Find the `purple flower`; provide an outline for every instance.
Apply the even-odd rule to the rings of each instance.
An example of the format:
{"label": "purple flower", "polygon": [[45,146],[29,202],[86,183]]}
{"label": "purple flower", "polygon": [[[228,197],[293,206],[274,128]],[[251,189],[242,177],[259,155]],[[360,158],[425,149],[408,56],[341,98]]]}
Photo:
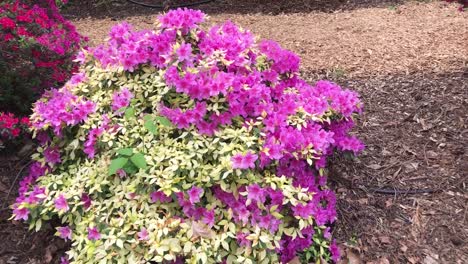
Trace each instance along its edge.
{"label": "purple flower", "polygon": [[124,171],[126,170],[120,169],[119,168],[116,172],[119,177],[121,178],[125,178],[127,175],[128,174]]}
{"label": "purple flower", "polygon": [[56,209],[60,211],[64,211],[65,212],[69,210],[69,207],[66,198],[65,198],[62,193],[59,197],[54,200],[55,206]]}
{"label": "purple flower", "polygon": [[242,162],[243,158],[242,154],[237,154],[232,157],[231,156],[232,167],[235,169],[242,168]]}
{"label": "purple flower", "polygon": [[68,258],[69,257],[63,256],[59,259],[61,260],[60,264],[70,264]]}
{"label": "purple flower", "polygon": [[294,216],[297,216],[303,218],[308,218],[312,213],[312,209],[310,205],[308,204],[304,205],[300,203],[299,204],[295,206],[292,208]]}
{"label": "purple flower", "polygon": [[333,242],[331,244],[329,249],[330,249],[332,260],[337,263],[340,258],[340,252],[339,248],[336,244],[336,242],[334,239]]}
{"label": "purple flower", "polygon": [[179,61],[189,60],[191,55],[192,55],[192,48],[191,44],[189,44],[183,43],[185,44],[181,44],[179,48],[177,49],[176,53],[178,57]]}
{"label": "purple flower", "polygon": [[246,155],[243,158],[242,162],[242,166],[245,168],[255,168],[255,162],[258,158],[258,156],[257,155],[252,153],[253,152],[248,151]]}
{"label": "purple flower", "polygon": [[189,200],[191,204],[194,204],[200,201],[200,198],[203,193],[203,189],[196,186],[194,186],[187,192],[189,196]]}
{"label": "purple flower", "polygon": [[149,238],[149,234],[147,230],[145,229],[147,228],[142,228],[140,232],[137,233],[139,241],[140,240],[148,240]]}
{"label": "purple flower", "polygon": [[112,108],[113,111],[116,111],[122,108],[126,107],[130,104],[130,100],[133,98],[133,94],[127,89],[129,88],[122,88],[121,91],[117,92],[116,91],[113,95]]}
{"label": "purple flower", "polygon": [[205,210],[203,214],[203,222],[209,226],[212,227],[214,225],[215,221],[215,212],[212,208],[212,210]]}
{"label": "purple flower", "polygon": [[330,227],[326,227],[326,229],[325,229],[323,234],[324,238],[329,239],[331,239],[331,235],[332,236],[330,231]]}
{"label": "purple flower", "polygon": [[81,198],[81,202],[82,202],[85,209],[88,209],[91,205],[92,201],[88,195],[89,194],[83,193],[82,192]]}
{"label": "purple flower", "polygon": [[49,147],[44,150],[44,155],[46,162],[53,164],[53,165],[61,162],[60,153],[57,147]]}
{"label": "purple flower", "polygon": [[99,240],[101,237],[101,235],[96,227],[90,228],[88,226],[88,239],[91,240]]}
{"label": "purple flower", "polygon": [[265,202],[265,193],[263,189],[257,184],[254,184],[247,187],[247,199],[263,203]]}
{"label": "purple flower", "polygon": [[172,198],[164,194],[164,192],[160,191],[154,191],[156,192],[152,192],[150,195],[151,202],[155,203],[156,202],[167,203],[172,201]]}
{"label": "purple flower", "polygon": [[255,162],[258,158],[258,155],[254,154],[250,151],[249,151],[244,155],[238,153],[231,158],[232,166],[235,169],[244,169],[255,168]]}
{"label": "purple flower", "polygon": [[22,219],[23,220],[27,220],[29,215],[29,209],[23,207],[21,208],[15,208],[13,211],[14,216],[15,214],[14,220],[18,220]]}
{"label": "purple flower", "polygon": [[63,239],[68,240],[66,239],[71,240],[72,234],[72,233],[71,229],[67,226],[63,227],[58,227],[57,229],[59,233],[59,236]]}

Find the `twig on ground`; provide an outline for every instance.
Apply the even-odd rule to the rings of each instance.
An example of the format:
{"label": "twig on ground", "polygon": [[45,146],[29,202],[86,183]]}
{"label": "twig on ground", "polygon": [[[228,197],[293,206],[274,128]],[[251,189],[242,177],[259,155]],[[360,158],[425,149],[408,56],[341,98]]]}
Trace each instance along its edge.
{"label": "twig on ground", "polygon": [[24,169],[30,165],[33,161],[30,161],[24,165],[17,174],[12,183],[6,197],[1,209],[0,210],[1,211],[2,211],[9,207],[4,207],[8,204],[8,200],[11,193],[19,177],[22,173]]}

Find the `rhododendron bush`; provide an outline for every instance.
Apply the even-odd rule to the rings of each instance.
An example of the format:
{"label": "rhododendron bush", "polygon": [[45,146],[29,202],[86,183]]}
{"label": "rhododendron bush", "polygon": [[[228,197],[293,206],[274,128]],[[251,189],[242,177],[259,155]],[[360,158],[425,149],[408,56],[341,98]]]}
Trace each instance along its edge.
{"label": "rhododendron bush", "polygon": [[41,95],[44,90],[53,86],[62,85],[68,80],[72,71],[78,67],[72,60],[84,38],[76,32],[75,27],[61,16],[54,0],[43,0],[37,1],[17,0],[15,1],[1,1],[0,6],[0,73],[0,111],[13,111],[19,113],[29,113],[32,104]]}
{"label": "rhododendron bush", "polygon": [[82,64],[81,69],[63,88],[47,92],[35,105],[31,120],[34,133],[42,144],[37,150],[29,175],[21,184],[20,194],[14,206],[14,218],[28,221],[31,228],[39,229],[47,221],[58,216],[62,223],[57,229],[57,235],[72,242],[67,258],[74,263],[143,263],[147,262],[226,263],[286,263],[297,256],[304,263],[323,260],[329,261],[338,260],[339,251],[331,236],[330,224],[336,220],[335,195],[326,185],[326,159],[336,152],[350,151],[356,153],[363,149],[363,143],[347,133],[353,126],[353,116],[361,111],[362,107],[357,94],[325,80],[311,86],[299,77],[299,57],[272,41],[256,42],[253,35],[230,22],[204,30],[199,26],[206,16],[198,11],[178,9],[161,16],[156,30],[134,31],[130,25],[123,23],[114,27],[106,44],[82,52],[78,57]]}

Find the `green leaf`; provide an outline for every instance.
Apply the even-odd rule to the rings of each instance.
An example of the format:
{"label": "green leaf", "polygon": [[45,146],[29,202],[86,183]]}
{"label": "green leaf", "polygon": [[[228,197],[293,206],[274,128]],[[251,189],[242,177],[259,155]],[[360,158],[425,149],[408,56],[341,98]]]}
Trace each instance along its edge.
{"label": "green leaf", "polygon": [[131,156],[133,153],[133,149],[131,148],[123,148],[125,149],[121,149],[117,150],[117,153],[125,156]]}
{"label": "green leaf", "polygon": [[146,120],[144,124],[145,128],[150,132],[155,135],[159,134],[157,132],[157,127],[154,123],[153,120],[149,119],[150,120]]}
{"label": "green leaf", "polygon": [[35,230],[36,232],[39,231],[42,225],[42,220],[40,219],[38,219],[35,225]]}
{"label": "green leaf", "polygon": [[116,173],[118,169],[124,168],[122,167],[127,163],[128,159],[129,158],[125,158],[121,157],[122,158],[117,158],[111,161],[111,163],[109,167],[109,175],[112,175]]}
{"label": "green leaf", "polygon": [[155,118],[157,119],[156,120],[162,125],[167,127],[171,127],[173,126],[170,120],[165,117],[159,116]]}
{"label": "green leaf", "polygon": [[147,164],[144,155],[140,153],[135,153],[130,159],[133,164],[139,168],[144,169],[148,168],[147,167]]}
{"label": "green leaf", "polygon": [[135,115],[135,110],[132,108],[130,107],[126,109],[125,112],[125,117],[128,119],[133,118]]}

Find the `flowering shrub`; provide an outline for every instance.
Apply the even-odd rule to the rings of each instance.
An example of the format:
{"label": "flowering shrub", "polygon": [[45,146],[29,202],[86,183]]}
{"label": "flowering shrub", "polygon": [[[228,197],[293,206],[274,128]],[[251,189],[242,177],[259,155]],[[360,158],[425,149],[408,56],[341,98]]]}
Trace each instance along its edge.
{"label": "flowering shrub", "polygon": [[332,239],[329,225],[336,220],[335,195],[326,185],[327,157],[338,151],[360,152],[364,144],[347,132],[353,127],[353,116],[361,111],[362,107],[357,94],[328,81],[320,81],[312,87],[298,76],[299,57],[272,41],[255,42],[253,35],[230,22],[203,30],[199,26],[206,16],[198,11],[179,9],[161,16],[156,30],[134,31],[129,24],[123,23],[114,27],[106,44],[80,53],[81,69],[63,88],[47,92],[35,105],[31,119],[33,130],[42,142],[35,155],[30,174],[21,184],[20,194],[13,208],[14,218],[28,221],[31,228],[39,229],[44,222],[58,216],[63,224],[57,228],[57,235],[73,243],[66,256],[74,263],[142,263],[146,262],[227,263],[286,263],[297,256],[305,263],[316,260],[335,261],[339,258],[338,248]]}
{"label": "flowering shrub", "polygon": [[28,135],[29,123],[29,118],[26,117],[20,118],[15,117],[12,113],[0,113],[0,150],[5,147],[5,143],[14,143],[14,141],[18,140],[27,135]]}
{"label": "flowering shrub", "polygon": [[71,72],[77,69],[77,64],[72,62],[72,58],[79,48],[80,44],[84,39],[76,32],[75,27],[61,16],[54,0],[28,1],[18,1],[1,1],[0,6],[0,70],[1,74],[0,79],[0,111],[12,111],[22,113],[29,113],[32,104],[44,90],[54,86],[61,85],[71,76]]}
{"label": "flowering shrub", "polygon": [[446,2],[451,3],[456,2],[460,4],[459,9],[459,11],[463,11],[466,8],[468,8],[468,0],[443,0]]}

